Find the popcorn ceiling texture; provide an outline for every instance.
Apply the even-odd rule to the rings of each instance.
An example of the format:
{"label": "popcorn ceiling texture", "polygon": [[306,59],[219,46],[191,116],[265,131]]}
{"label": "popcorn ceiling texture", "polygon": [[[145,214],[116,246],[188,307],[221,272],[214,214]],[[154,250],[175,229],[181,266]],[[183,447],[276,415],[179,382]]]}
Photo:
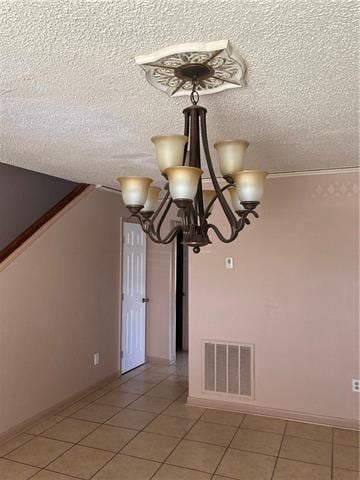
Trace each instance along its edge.
{"label": "popcorn ceiling texture", "polygon": [[171,98],[147,84],[143,71],[134,63],[134,57],[177,43],[229,39],[248,64],[247,87],[201,98],[200,103],[208,108],[210,143],[223,138],[240,137],[250,140],[246,168],[263,168],[271,172],[355,166],[357,162],[357,36],[358,2],[350,0],[270,0],[200,0],[16,1],[3,0],[0,4],[0,37],[1,161],[72,180],[114,186],[116,176],[126,174],[141,174],[159,178],[150,137],[155,134],[183,132],[182,109],[190,104],[186,97]]}

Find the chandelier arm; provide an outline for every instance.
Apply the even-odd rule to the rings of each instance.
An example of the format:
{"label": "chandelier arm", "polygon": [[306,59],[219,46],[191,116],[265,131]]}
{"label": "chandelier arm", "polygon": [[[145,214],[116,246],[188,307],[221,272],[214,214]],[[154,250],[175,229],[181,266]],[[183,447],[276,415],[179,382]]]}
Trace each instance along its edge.
{"label": "chandelier arm", "polygon": [[170,194],[169,190],[167,190],[159,206],[155,211],[151,217],[149,223],[149,228],[153,228],[155,220],[159,215],[161,211],[168,199],[170,195]]}
{"label": "chandelier arm", "polygon": [[156,235],[155,229],[153,225],[151,226],[149,221],[145,219],[145,221],[138,212],[130,216],[138,219],[141,227],[145,234],[148,234],[150,239],[156,243],[161,244],[167,244],[171,242],[175,237],[177,233],[182,229],[181,225],[178,225],[173,228],[164,239],[158,238]]}
{"label": "chandelier arm", "polygon": [[156,228],[156,234],[159,239],[161,238],[160,231],[163,223],[171,206],[173,202],[172,198],[170,197],[168,202],[159,220],[158,224]]}
{"label": "chandelier arm", "polygon": [[202,140],[204,151],[212,182],[218,198],[227,219],[230,225],[232,232],[234,232],[237,224],[237,220],[226,200],[223,194],[219,184],[216,177],[214,169],[212,163],[209,148],[207,134],[206,120],[204,111],[201,111],[201,128]]}
{"label": "chandelier arm", "polygon": [[[211,201],[209,203],[205,212],[205,216],[207,216],[212,206],[218,198],[219,198],[217,194],[211,199]],[[231,184],[226,184],[225,186],[221,188],[221,192],[223,192],[232,186]]]}
{"label": "chandelier arm", "polygon": [[231,227],[231,234],[229,238],[224,237],[223,235],[217,226],[213,224],[207,224],[206,230],[208,231],[208,230],[212,229],[223,243],[230,243],[237,238],[238,235],[243,229],[247,223],[246,220],[247,217],[249,212],[247,212],[238,220],[240,221],[236,221],[236,225],[235,228]]}
{"label": "chandelier arm", "polygon": [[168,244],[172,242],[176,236],[177,234],[181,229],[182,228],[181,225],[176,225],[167,235],[166,237],[162,239],[157,237],[153,237],[153,233],[155,232],[149,232],[149,235],[151,239],[152,240],[156,243],[161,244]]}

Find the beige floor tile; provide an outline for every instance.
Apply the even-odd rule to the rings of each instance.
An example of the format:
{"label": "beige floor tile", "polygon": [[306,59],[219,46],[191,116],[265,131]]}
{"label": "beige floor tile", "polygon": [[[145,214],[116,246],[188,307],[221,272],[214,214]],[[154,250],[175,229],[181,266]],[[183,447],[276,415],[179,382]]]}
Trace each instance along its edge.
{"label": "beige floor tile", "polygon": [[48,429],[57,423],[63,420],[64,419],[60,416],[52,416],[45,418],[27,428],[25,431],[25,433],[36,435],[40,434],[44,431]]}
{"label": "beige floor tile", "polygon": [[107,424],[115,426],[133,429],[137,430],[141,430],[147,426],[156,416],[158,414],[149,412],[134,410],[127,409],[123,409],[117,414],[109,420],[108,420]]}
{"label": "beige floor tile", "polygon": [[333,464],[335,468],[339,468],[357,471],[359,471],[360,452],[358,447],[345,446],[341,445],[334,444],[333,451]]}
{"label": "beige floor tile", "polygon": [[322,426],[311,424],[306,423],[289,421],[286,426],[285,435],[314,440],[332,443],[332,428],[330,427]]}
{"label": "beige floor tile", "polygon": [[123,376],[115,380],[106,385],[109,389],[113,389],[117,388],[131,379],[131,377],[127,377]]}
{"label": "beige floor tile", "polygon": [[188,388],[188,381],[180,377],[174,376],[170,377],[169,377],[159,384],[160,385],[164,385],[175,386],[182,387],[184,391],[185,390]]}
{"label": "beige floor tile", "polygon": [[284,432],[286,425],[286,421],[284,420],[270,417],[266,417],[250,415],[247,415],[241,425],[241,428],[263,431],[265,432],[282,434]]}
{"label": "beige floor tile", "polygon": [[94,422],[103,423],[108,420],[121,410],[121,408],[116,406],[94,403],[93,403],[79,410],[79,411],[72,415],[72,418],[75,418]]}
{"label": "beige floor tile", "polygon": [[32,476],[32,480],[73,480],[73,477],[71,477],[58,473],[52,472],[45,470],[41,470],[40,472],[33,477]]}
{"label": "beige floor tile", "polygon": [[71,444],[51,439],[37,437],[10,453],[7,457],[8,459],[38,467],[44,467],[67,450],[73,446]]}
{"label": "beige floor tile", "polygon": [[127,444],[137,433],[135,430],[131,430],[113,426],[109,425],[103,425],[89,435],[80,442],[80,444],[86,446],[114,452],[117,452]]}
{"label": "beige floor tile", "polygon": [[209,422],[238,427],[241,423],[243,421],[244,415],[240,413],[209,409],[205,413],[202,417],[202,421]]}
{"label": "beige floor tile", "polygon": [[63,421],[58,423],[54,426],[47,430],[42,433],[42,436],[46,437],[69,442],[76,443],[85,437],[99,426],[99,424],[87,421],[80,420],[73,418],[65,418]]}
{"label": "beige floor tile", "polygon": [[360,435],[359,431],[340,429],[334,428],[334,443],[343,445],[356,447],[359,446]]}
{"label": "beige floor tile", "polygon": [[201,443],[186,440],[182,440],[174,451],[166,461],[167,464],[198,470],[209,473],[213,473],[214,472],[224,453],[225,449],[226,448],[218,446]]}
{"label": "beige floor tile", "polygon": [[4,459],[0,459],[0,476],[1,480],[26,480],[36,473],[39,469],[26,465],[24,465]]}
{"label": "beige floor tile", "polygon": [[331,480],[331,467],[317,465],[306,463],[283,459],[278,459],[274,473],[273,480]]}
{"label": "beige floor tile", "polygon": [[161,385],[157,385],[150,390],[148,391],[146,395],[174,400],[180,396],[186,389],[186,387],[174,385],[170,385],[160,384]]}
{"label": "beige floor tile", "polygon": [[312,440],[286,436],[285,435],[281,448],[279,456],[283,458],[317,464],[331,466],[332,452],[332,445],[328,443]]}
{"label": "beige floor tile", "polygon": [[148,432],[161,434],[181,438],[189,431],[193,424],[194,424],[195,420],[171,416],[169,416],[162,414],[154,420],[146,427],[145,431]]}
{"label": "beige floor tile", "polygon": [[206,422],[199,420],[194,426],[186,436],[185,439],[190,440],[197,441],[226,447],[229,445],[237,429],[237,427]]}
{"label": "beige floor tile", "polygon": [[168,407],[163,413],[167,415],[196,420],[202,416],[206,409],[202,408],[185,405],[181,403],[175,402]]}
{"label": "beige floor tile", "polygon": [[100,390],[102,391],[95,391],[81,398],[81,402],[82,401],[87,404],[95,401],[103,397],[107,392]]}
{"label": "beige floor tile", "polygon": [[65,417],[70,416],[79,410],[87,405],[87,402],[81,401],[79,401],[60,411],[57,415],[60,416]]}
{"label": "beige floor tile", "polygon": [[146,396],[142,396],[128,407],[135,410],[147,411],[155,413],[159,413],[166,409],[172,402],[172,400],[162,398],[158,397]]}
{"label": "beige floor tile", "polygon": [[162,464],[144,459],[130,457],[120,454],[114,457],[110,462],[95,475],[94,480],[149,480],[159,467]]}
{"label": "beige floor tile", "polygon": [[258,453],[270,455],[277,456],[279,451],[282,439],[282,435],[267,432],[255,431],[256,430],[239,429],[230,445],[231,448]]}
{"label": "beige floor tile", "polygon": [[112,453],[76,445],[73,448],[50,464],[47,468],[50,470],[60,473],[66,474],[88,480],[115,455]]}
{"label": "beige floor tile", "polygon": [[242,480],[244,479],[249,480],[269,480],[271,479],[276,459],[275,457],[253,453],[230,449],[228,449],[216,472],[220,475],[231,477]]}
{"label": "beige floor tile", "polygon": [[165,460],[179,442],[178,439],[166,436],[143,432],[141,432],[127,445],[122,449],[121,453],[123,454],[161,462]]}
{"label": "beige floor tile", "polygon": [[123,384],[115,390],[118,391],[137,394],[143,394],[147,392],[153,388],[155,384],[143,381],[138,381],[135,379],[127,382]]}
{"label": "beige floor tile", "polygon": [[123,408],[127,406],[139,398],[139,395],[137,394],[130,393],[118,391],[115,390],[107,394],[99,399],[96,403],[106,404],[111,405],[117,406]]}
{"label": "beige floor tile", "polygon": [[153,373],[149,371],[145,371],[136,376],[134,379],[139,380],[143,380],[150,383],[153,383],[154,385],[159,383],[167,378],[167,374],[163,374]]}
{"label": "beige floor tile", "polygon": [[211,474],[196,471],[170,465],[163,465],[160,469],[151,480],[211,480]]}
{"label": "beige floor tile", "polygon": [[187,403],[188,395],[188,391],[186,391],[178,397],[175,401],[174,403],[181,404],[183,405]]}
{"label": "beige floor tile", "polygon": [[12,438],[6,442],[1,444],[0,447],[0,457],[4,456],[12,451],[17,448],[34,438],[34,437],[35,436],[23,433]]}
{"label": "beige floor tile", "polygon": [[333,475],[332,479],[335,480],[360,480],[360,474],[359,472],[341,469],[336,469],[336,467],[333,471]]}

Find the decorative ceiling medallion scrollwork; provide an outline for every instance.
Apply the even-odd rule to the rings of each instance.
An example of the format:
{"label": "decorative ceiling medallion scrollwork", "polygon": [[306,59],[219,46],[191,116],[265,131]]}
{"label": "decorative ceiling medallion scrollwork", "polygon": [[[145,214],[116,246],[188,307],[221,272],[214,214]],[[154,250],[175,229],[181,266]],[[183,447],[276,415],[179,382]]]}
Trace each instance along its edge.
{"label": "decorative ceiling medallion scrollwork", "polygon": [[155,87],[165,92],[170,96],[180,96],[187,95],[192,88],[191,82],[177,77],[175,74],[175,70],[186,65],[197,64],[201,64],[206,65],[211,68],[212,73],[208,78],[200,79],[197,86],[198,91],[204,94],[216,93],[231,88],[240,88],[245,86],[246,65],[243,59],[232,50],[229,40],[223,40],[219,41],[202,43],[192,43],[172,46],[160,50],[152,54],[139,56],[135,58],[136,63],[142,67],[146,73],[146,77],[149,83]]}

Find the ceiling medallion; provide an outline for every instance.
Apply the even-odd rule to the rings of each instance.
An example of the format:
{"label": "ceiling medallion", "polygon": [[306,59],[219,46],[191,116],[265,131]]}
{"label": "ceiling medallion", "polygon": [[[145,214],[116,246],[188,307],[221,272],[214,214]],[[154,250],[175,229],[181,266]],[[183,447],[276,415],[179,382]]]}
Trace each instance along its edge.
{"label": "ceiling medallion", "polygon": [[148,82],[155,87],[165,92],[170,96],[179,96],[188,95],[192,88],[192,82],[187,77],[177,75],[177,69],[195,64],[204,66],[208,73],[202,77],[198,77],[197,90],[203,94],[217,93],[227,89],[245,87],[246,66],[244,60],[234,52],[228,40],[222,40],[205,43],[192,43],[177,45],[161,49],[149,55],[142,55],[135,58],[136,63],[145,70]]}
{"label": "ceiling medallion", "polygon": [[[171,61],[171,80],[158,80],[154,73],[147,77],[156,87],[176,95],[189,92],[192,105],[184,109],[184,134],[158,135],[151,138],[155,148],[159,168],[166,181],[164,195],[159,203],[161,188],[152,185],[152,178],[133,176],[118,177],[124,202],[133,217],[137,218],[144,232],[156,243],[169,244],[177,235],[179,231],[183,233],[183,245],[192,247],[195,253],[200,253],[200,248],[211,243],[208,232],[213,231],[222,242],[231,243],[250,221],[251,216],[258,218],[256,209],[263,195],[266,173],[262,171],[243,170],[243,159],[249,143],[241,139],[217,141],[214,146],[217,151],[220,171],[226,182],[225,186],[220,187],[212,162],[207,135],[206,109],[198,105],[200,95],[235,87],[226,79],[220,84],[211,83],[219,78],[219,63],[216,59],[222,58],[225,50],[213,47],[225,42],[214,42],[209,44],[201,44],[201,51],[195,52],[193,44],[183,45],[162,50],[160,58],[158,53],[138,59],[153,58],[152,62]],[[210,223],[209,219],[215,202],[219,202],[230,228],[230,234],[226,237],[215,224]],[[163,234],[162,227],[173,203],[178,207],[181,224],[174,227],[167,233]],[[213,185],[212,189],[205,189],[201,178],[203,172],[201,167],[203,152]],[[238,74],[238,82],[243,81],[244,69],[240,80],[238,67],[232,71],[229,66],[228,73],[232,79]],[[230,204],[224,194],[227,189],[230,195]],[[175,49],[183,51],[174,56]]]}

